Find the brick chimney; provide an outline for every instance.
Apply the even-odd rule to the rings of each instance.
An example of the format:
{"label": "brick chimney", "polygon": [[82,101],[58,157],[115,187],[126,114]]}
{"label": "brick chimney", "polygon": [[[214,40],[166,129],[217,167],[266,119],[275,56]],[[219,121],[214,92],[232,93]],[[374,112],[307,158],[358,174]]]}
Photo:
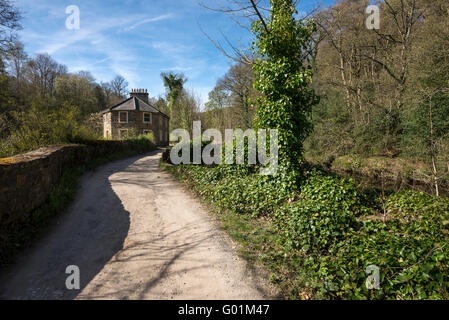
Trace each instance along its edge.
{"label": "brick chimney", "polygon": [[147,103],[149,103],[149,97],[148,90],[146,89],[131,89],[130,97],[136,97],[146,102]]}

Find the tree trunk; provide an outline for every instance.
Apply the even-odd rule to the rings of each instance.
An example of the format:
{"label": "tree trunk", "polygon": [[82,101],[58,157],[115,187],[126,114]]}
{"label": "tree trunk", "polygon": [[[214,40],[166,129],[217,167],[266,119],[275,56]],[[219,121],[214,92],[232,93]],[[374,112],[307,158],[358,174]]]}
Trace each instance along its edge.
{"label": "tree trunk", "polygon": [[430,97],[429,115],[430,127],[430,136],[431,150],[432,170],[433,181],[434,183],[436,196],[440,196],[439,195],[438,174],[436,164],[435,145],[433,127],[433,112],[432,97]]}

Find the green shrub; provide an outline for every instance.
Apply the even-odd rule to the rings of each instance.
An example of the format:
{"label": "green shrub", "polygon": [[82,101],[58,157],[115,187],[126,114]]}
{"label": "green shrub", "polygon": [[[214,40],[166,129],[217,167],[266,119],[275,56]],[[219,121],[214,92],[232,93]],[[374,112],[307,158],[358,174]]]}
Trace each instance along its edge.
{"label": "green shrub", "polygon": [[[391,214],[386,221],[372,220],[366,220],[360,229],[350,234],[329,251],[329,255],[320,259],[319,275],[328,283],[332,283],[333,291],[326,291],[331,296],[349,299],[360,298],[422,299],[449,299],[449,275],[447,271],[449,266],[449,199],[432,197],[419,192],[407,191],[402,193],[390,195],[386,203],[387,213]],[[368,265],[376,265],[380,271],[380,290],[368,291],[364,283],[367,277],[365,270]]]}
{"label": "green shrub", "polygon": [[142,135],[135,138],[132,138],[125,140],[125,143],[129,144],[131,149],[137,152],[142,154],[148,152],[152,150],[154,150],[155,146],[154,142],[152,141],[150,136],[144,135]]}
{"label": "green shrub", "polygon": [[240,214],[249,214],[253,216],[259,216],[268,214],[284,202],[288,195],[287,193],[280,192],[274,183],[261,176],[252,174],[253,167],[245,165],[235,166],[221,165],[211,168],[205,168],[201,166],[179,166],[184,173],[188,175],[198,192],[212,201],[218,208],[228,210]]}
{"label": "green shrub", "polygon": [[304,199],[320,202],[325,202],[334,208],[352,212],[356,216],[366,213],[367,209],[364,205],[365,201],[364,196],[357,189],[352,179],[343,178],[331,176],[321,172],[312,170],[305,175],[307,179],[301,189],[301,194]]}
{"label": "green shrub", "polygon": [[230,210],[239,214],[249,214],[253,216],[261,216],[270,214],[287,199],[288,193],[280,191],[276,186],[276,184],[259,176],[253,176],[241,177],[234,176],[221,180],[221,184],[216,187],[213,194],[212,199],[220,208]]}
{"label": "green shrub", "polygon": [[[432,233],[422,229],[413,224],[404,225],[395,221],[391,222],[367,221],[360,230],[348,236],[331,250],[328,255],[317,259],[318,273],[328,286],[321,289],[326,291],[326,296],[350,299],[382,298],[395,299],[448,299],[449,274],[447,272],[449,264],[449,258],[448,237],[434,229]],[[365,283],[368,276],[365,271],[368,265],[374,265],[378,267],[380,272],[380,290],[367,290]]]}
{"label": "green shrub", "polygon": [[151,130],[148,134],[143,134],[138,136],[137,139],[146,139],[150,141],[154,144],[155,144],[155,139],[154,134]]}
{"label": "green shrub", "polygon": [[421,218],[440,218],[445,220],[449,220],[449,202],[447,198],[439,197],[434,197],[427,195],[422,192],[418,192],[410,190],[404,192],[393,194],[388,197],[386,201],[386,209],[388,214],[391,214],[395,217],[410,220]]}
{"label": "green shrub", "polygon": [[81,124],[82,120],[81,112],[78,107],[65,104],[62,107],[54,110],[41,107],[33,106],[26,111],[22,112],[15,111],[11,113],[12,121],[15,125],[9,130],[8,135],[0,141],[0,157],[6,157],[25,152],[47,145],[69,143],[73,141],[84,140],[94,140],[100,138],[93,131]]}
{"label": "green shrub", "polygon": [[305,251],[322,252],[328,249],[332,245],[339,241],[350,232],[357,227],[356,217],[369,209],[363,206],[360,195],[351,180],[336,178],[312,171],[308,174],[308,178],[301,190],[301,199],[294,203],[282,207],[276,210],[274,214],[274,220],[278,228],[279,232],[283,233],[287,245]]}
{"label": "green shrub", "polygon": [[334,208],[325,202],[321,203],[309,200],[303,200],[291,205],[287,205],[277,210],[274,216],[278,229],[284,236],[285,242],[288,246],[305,251],[321,252],[342,239],[356,224],[355,216],[349,211]]}

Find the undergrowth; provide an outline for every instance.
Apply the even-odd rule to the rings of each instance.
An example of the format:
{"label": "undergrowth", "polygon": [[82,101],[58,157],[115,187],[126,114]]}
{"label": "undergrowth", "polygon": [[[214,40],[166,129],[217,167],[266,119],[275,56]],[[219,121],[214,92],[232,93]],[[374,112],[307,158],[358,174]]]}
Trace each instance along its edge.
{"label": "undergrowth", "polygon": [[[173,166],[163,165],[166,169],[191,186],[196,193],[215,207],[223,224],[233,238],[241,243],[245,256],[263,265],[272,273],[271,280],[281,288],[285,297],[293,299],[449,299],[449,199],[432,197],[416,191],[407,191],[388,195],[383,198],[359,191],[351,179],[343,178],[313,169],[309,170],[300,190],[286,194],[273,183],[261,176],[249,166],[220,166],[183,165]],[[373,266],[379,270],[379,286],[368,289],[367,282],[372,274]]]}

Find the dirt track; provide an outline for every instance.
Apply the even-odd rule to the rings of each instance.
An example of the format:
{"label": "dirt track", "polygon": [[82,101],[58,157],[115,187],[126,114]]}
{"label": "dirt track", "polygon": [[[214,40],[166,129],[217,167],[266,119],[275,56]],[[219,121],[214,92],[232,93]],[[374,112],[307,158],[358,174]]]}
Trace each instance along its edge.
{"label": "dirt track", "polygon": [[[145,157],[133,158],[108,164],[84,176],[74,202],[51,229],[47,236],[21,255],[13,266],[5,272],[0,280],[0,298],[5,299],[258,299],[269,298],[268,284],[254,278],[245,261],[237,256],[231,242],[201,205],[167,174],[158,168],[160,152]],[[81,289],[77,290],[66,290],[65,281],[68,276],[65,272],[68,265],[77,265],[80,269]]]}

